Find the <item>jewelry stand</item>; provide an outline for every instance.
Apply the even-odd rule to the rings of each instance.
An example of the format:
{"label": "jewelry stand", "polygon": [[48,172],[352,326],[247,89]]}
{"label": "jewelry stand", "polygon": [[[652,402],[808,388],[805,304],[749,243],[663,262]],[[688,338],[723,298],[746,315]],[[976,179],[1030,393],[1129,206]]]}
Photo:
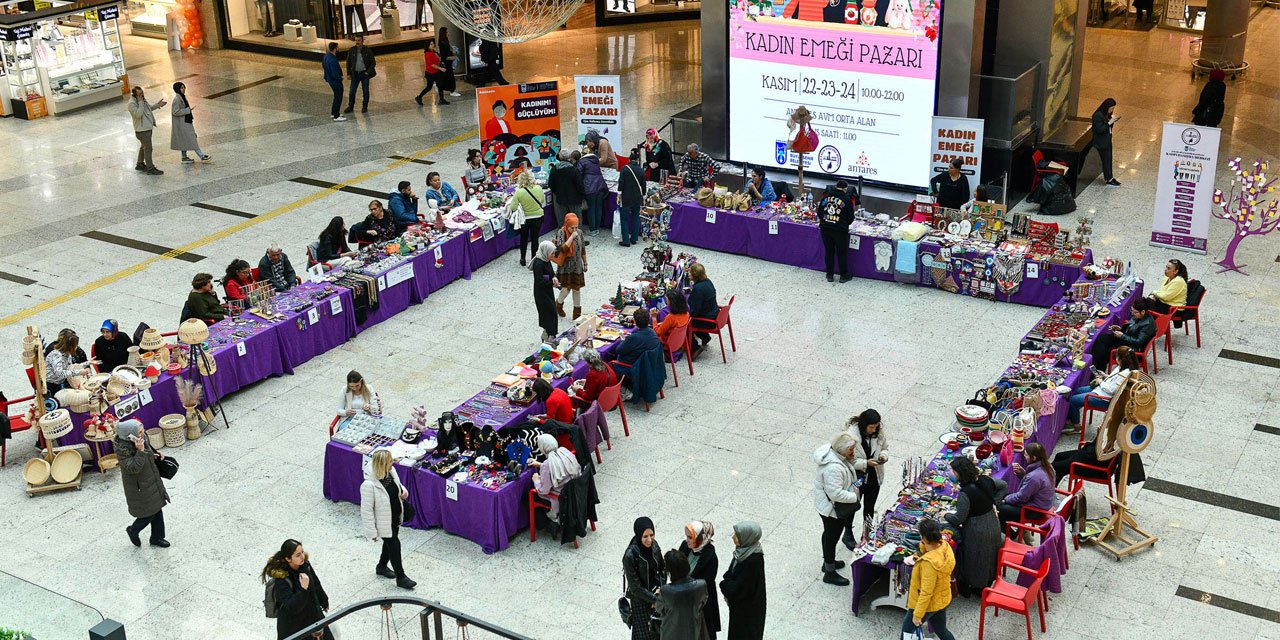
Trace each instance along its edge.
{"label": "jewelry stand", "polygon": [[[223,417],[225,427],[229,430],[229,422],[227,418],[214,380],[211,374],[207,375],[202,372],[199,365],[202,361],[211,364],[207,367],[212,371],[216,363],[213,357],[205,348],[204,343],[190,344],[190,356],[187,368],[187,378],[192,382],[198,384],[205,394],[206,408],[216,407],[217,413]],[[212,419],[205,423],[217,430]],[[210,396],[209,390],[213,390]],[[204,387],[207,382],[208,388]]]}

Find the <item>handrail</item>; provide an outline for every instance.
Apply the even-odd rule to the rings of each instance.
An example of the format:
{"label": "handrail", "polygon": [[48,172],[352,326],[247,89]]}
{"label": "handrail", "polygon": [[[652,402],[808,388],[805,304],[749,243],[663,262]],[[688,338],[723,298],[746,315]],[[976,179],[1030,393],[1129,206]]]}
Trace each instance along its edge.
{"label": "handrail", "polygon": [[423,639],[428,640],[429,636],[428,617],[434,615],[434,629],[438,638],[443,638],[441,616],[448,616],[466,624],[509,640],[533,640],[532,637],[519,634],[488,622],[480,620],[431,600],[417,596],[397,595],[369,599],[348,605],[289,636],[286,640],[310,640],[315,632],[320,631],[356,612],[377,606],[381,608],[396,604],[418,605],[424,607],[418,614],[420,619]]}

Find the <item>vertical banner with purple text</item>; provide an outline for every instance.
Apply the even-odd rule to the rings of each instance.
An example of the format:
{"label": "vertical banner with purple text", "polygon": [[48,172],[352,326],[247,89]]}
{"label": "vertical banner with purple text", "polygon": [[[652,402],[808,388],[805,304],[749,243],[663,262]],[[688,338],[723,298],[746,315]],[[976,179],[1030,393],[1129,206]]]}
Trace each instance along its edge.
{"label": "vertical banner with purple text", "polygon": [[594,131],[609,142],[615,154],[626,154],[621,129],[621,104],[620,77],[616,75],[575,75],[578,138],[581,143],[588,131]]}
{"label": "vertical banner with purple text", "polygon": [[1221,130],[1216,128],[1164,122],[1159,170],[1155,199],[1153,227],[1149,244],[1202,254],[1207,253],[1207,242]]}

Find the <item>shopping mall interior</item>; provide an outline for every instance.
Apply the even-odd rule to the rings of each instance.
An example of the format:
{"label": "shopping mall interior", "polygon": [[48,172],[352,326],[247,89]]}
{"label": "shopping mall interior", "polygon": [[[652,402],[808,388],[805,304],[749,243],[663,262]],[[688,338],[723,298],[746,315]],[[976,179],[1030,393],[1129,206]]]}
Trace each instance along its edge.
{"label": "shopping mall interior", "polygon": [[[8,410],[0,482],[0,640],[339,638],[894,638],[924,620],[924,638],[1280,638],[1280,491],[1264,470],[1280,458],[1280,267],[1274,166],[1280,154],[1280,9],[1275,2],[1157,0],[1143,17],[1141,0],[919,1],[817,3],[589,0],[407,3],[60,0],[0,3],[0,150],[0,402]],[[423,47],[462,9],[476,24],[449,27],[456,93],[425,91]],[[559,390],[599,370],[624,386],[556,419]],[[556,172],[603,211],[578,210],[577,232],[555,216],[566,191]],[[352,254],[308,268],[336,219]],[[464,203],[438,214],[429,172],[455,187]],[[378,225],[410,198],[420,218],[387,234]],[[946,202],[950,158],[960,158],[964,208]],[[339,118],[321,53],[338,42]],[[647,334],[648,306],[662,335],[639,358],[622,355]],[[479,43],[502,32],[500,85]],[[198,274],[213,275],[214,309],[200,321]],[[116,368],[100,361],[121,338],[138,344]],[[225,287],[241,259],[263,285]],[[1215,117],[1203,115],[1208,82],[1226,86]],[[1110,366],[1122,344],[1132,346],[1142,367]],[[491,191],[473,194],[463,176],[481,168]],[[350,81],[377,63],[360,105]],[[847,239],[851,274],[831,273]],[[346,36],[368,30],[369,59]],[[697,316],[709,280],[712,319]],[[624,241],[634,206],[641,237]],[[608,429],[584,421],[597,403]],[[1017,508],[1045,497],[1045,514]],[[602,86],[610,109],[590,109]],[[289,560],[299,541],[309,564]],[[871,409],[880,435],[865,437]]]}

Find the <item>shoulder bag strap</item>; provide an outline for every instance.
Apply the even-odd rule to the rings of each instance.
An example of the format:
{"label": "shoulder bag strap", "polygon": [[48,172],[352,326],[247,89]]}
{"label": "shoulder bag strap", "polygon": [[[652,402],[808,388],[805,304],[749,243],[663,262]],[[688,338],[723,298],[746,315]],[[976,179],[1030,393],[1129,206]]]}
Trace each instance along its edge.
{"label": "shoulder bag strap", "polygon": [[522,187],[540,207],[544,206],[544,202],[538,199],[527,187]]}

